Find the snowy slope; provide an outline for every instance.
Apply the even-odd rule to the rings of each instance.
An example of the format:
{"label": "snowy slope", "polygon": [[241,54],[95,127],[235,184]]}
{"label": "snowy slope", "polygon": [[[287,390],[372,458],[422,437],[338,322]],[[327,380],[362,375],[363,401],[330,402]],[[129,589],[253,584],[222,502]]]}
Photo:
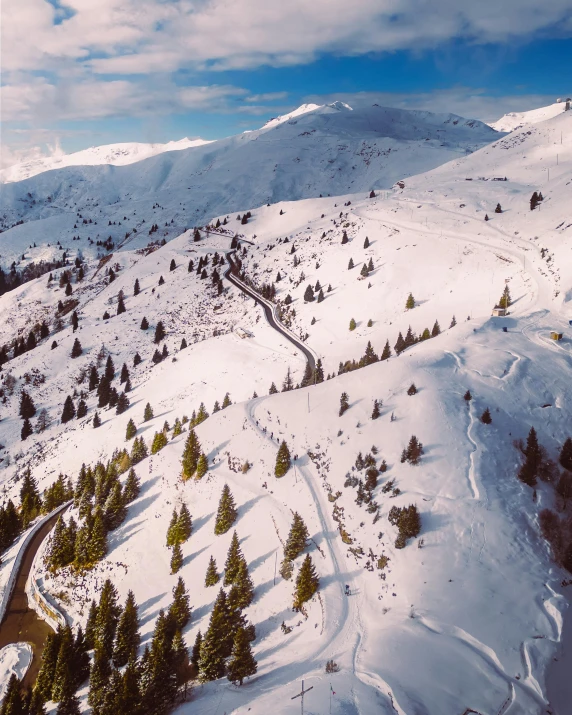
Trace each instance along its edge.
{"label": "snowy slope", "polygon": [[[537,715],[566,715],[571,692],[546,693],[546,670],[556,653],[567,608],[566,573],[553,564],[538,528],[538,512],[555,504],[552,486],[539,482],[536,496],[515,478],[522,457],[513,444],[533,426],[552,460],[570,431],[572,342],[568,320],[572,318],[572,242],[568,203],[572,174],[572,125],[565,114],[507,136],[480,150],[367,199],[366,192],[251,207],[252,217],[245,226],[231,219],[229,235],[239,228],[252,243],[241,256],[247,275],[257,282],[277,281],[278,300],[292,296],[293,328],[323,360],[325,373],[337,372],[339,362],[361,357],[369,339],[378,354],[410,325],[417,334],[438,320],[443,332],[396,357],[301,390],[266,397],[271,380],[279,386],[289,365],[297,382],[304,371],[301,356],[265,324],[261,311],[232,287],[221,297],[185,267],[189,258],[228,247],[230,238],[213,234],[196,244],[187,232],[145,258],[128,247],[113,256],[121,268],[109,287],[92,260],[83,285],[73,284],[79,301],[80,328],[74,336],[69,327],[3,367],[18,379],[16,391],[2,406],[0,477],[8,495],[17,493],[16,475],[29,463],[43,487],[61,471],[74,476],[83,461],[92,463],[124,445],[125,424],[132,416],[148,444],[156,430],[205,403],[208,410],[230,390],[234,405],[210,417],[196,429],[211,466],[203,481],[183,484],[179,477],[185,434],[136,467],[144,487],[123,525],[111,536],[109,556],[81,581],[68,573],[39,575],[50,593],[69,592],[68,615],[84,624],[89,600],[111,573],[122,598],[132,588],[140,605],[143,641],[148,641],[158,610],[168,605],[173,584],[164,538],[173,507],[186,502],[193,516],[195,531],[183,548],[185,560],[181,573],[190,591],[194,615],[184,634],[188,645],[206,628],[217,589],[204,588],[204,574],[211,553],[221,571],[231,535],[214,536],[213,523],[222,484],[229,483],[240,511],[236,527],[257,590],[247,614],[258,632],[253,647],[260,671],[240,689],[223,680],[196,688],[192,701],[179,707],[179,713],[298,713],[300,680],[313,687],[304,702],[308,712],[323,713],[333,713],[459,715],[469,709],[488,714]],[[94,361],[103,341],[112,354],[117,369],[126,360],[133,384],[130,409],[121,416],[102,410],[103,426],[93,430],[94,395],[88,395],[88,418],[63,426],[56,423],[66,394],[82,389],[81,370]],[[292,583],[273,576],[294,510],[300,511],[313,537],[308,548],[321,578],[320,596],[310,602],[307,619],[291,610]],[[3,332],[25,334],[41,315],[52,316],[62,291],[40,279],[0,298]],[[388,466],[374,493],[379,519],[356,503],[356,489],[346,484],[360,450],[364,456],[375,445]],[[55,423],[44,433],[20,442],[17,393],[34,367],[47,377],[33,392],[37,406],[49,409]],[[402,550],[394,547],[396,531],[387,519],[390,508],[415,503],[421,513],[422,533]],[[152,334],[137,327],[144,314],[152,326],[164,318],[172,361],[151,368]],[[277,439],[285,438],[298,461],[282,480],[273,478]],[[400,453],[413,433],[423,442],[426,451],[418,467],[400,463]],[[514,301],[508,319],[489,317],[507,281]],[[125,289],[127,312],[103,322],[104,309],[114,315],[118,289]],[[304,303],[304,290],[320,280],[325,301]],[[75,335],[81,339],[85,354],[73,362],[68,356]],[[333,509],[338,508],[352,544],[342,543]],[[531,213],[528,200],[535,189],[545,196],[540,208]],[[357,280],[363,263],[371,258],[375,269],[365,280]],[[341,391],[349,394],[350,410],[338,416]],[[150,400],[156,417],[143,425],[143,407]],[[340,664],[340,672],[327,676],[323,669],[330,658]],[[252,339],[225,332],[234,325],[250,330]],[[383,400],[380,418],[371,420],[373,399]],[[248,459],[253,465],[246,475],[230,468]],[[140,368],[130,369],[135,349],[145,358]],[[494,420],[488,427],[478,419],[487,406]],[[558,345],[548,338],[553,328],[566,334]],[[410,290],[418,301],[414,310],[404,310]],[[375,568],[380,555],[390,558],[385,570]],[[132,296],[134,278],[141,280],[141,295]],[[401,493],[382,492],[391,479]],[[413,397],[406,394],[411,382],[420,390]],[[474,397],[468,406],[462,398],[468,388]],[[176,352],[183,335],[190,347]],[[287,635],[279,627],[283,621],[294,629]]]}
{"label": "snowy slope", "polygon": [[499,119],[489,125],[498,132],[511,132],[530,124],[536,124],[559,115],[565,110],[566,104],[565,100],[560,102],[556,102],[550,105],[536,109],[523,112],[511,112],[504,115]]}
{"label": "snowy slope", "polygon": [[26,643],[19,643],[0,648],[0,702],[4,696],[11,675],[14,674],[21,680],[26,672],[30,663],[32,654],[30,646]]}
{"label": "snowy slope", "polygon": [[171,141],[164,144],[122,143],[92,147],[88,149],[68,154],[57,152],[52,156],[35,159],[13,165],[0,171],[0,183],[10,183],[24,180],[44,172],[71,166],[83,166],[108,165],[121,166],[131,164],[161,153],[172,151],[178,151],[210,143],[206,140],[185,138],[177,141]]}
{"label": "snowy slope", "polygon": [[[141,232],[142,222],[157,222],[169,239],[186,228],[204,223],[213,216],[259,205],[316,196],[369,190],[373,187],[389,188],[397,180],[432,168],[491,142],[498,136],[490,127],[474,120],[465,120],[455,115],[391,109],[374,106],[353,110],[341,102],[312,109],[261,129],[186,150],[165,153],[127,166],[80,166],[51,171],[2,187],[2,228],[7,229],[0,236],[0,259],[7,267],[31,246],[62,241],[66,246],[73,236],[79,236],[81,250],[95,254],[88,238],[94,241],[111,236],[115,244],[129,249],[139,247],[133,228]],[[25,260],[38,260],[33,249]],[[83,225],[84,218],[98,224]]]}

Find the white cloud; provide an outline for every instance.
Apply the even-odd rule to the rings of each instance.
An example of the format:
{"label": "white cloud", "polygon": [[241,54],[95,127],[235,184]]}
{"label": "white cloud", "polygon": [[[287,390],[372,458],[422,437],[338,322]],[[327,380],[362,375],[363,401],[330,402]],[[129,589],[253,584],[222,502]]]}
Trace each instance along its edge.
{"label": "white cloud", "polygon": [[251,95],[245,98],[245,102],[257,102],[272,101],[281,100],[285,99],[288,95],[288,93],[284,91],[267,93]]}

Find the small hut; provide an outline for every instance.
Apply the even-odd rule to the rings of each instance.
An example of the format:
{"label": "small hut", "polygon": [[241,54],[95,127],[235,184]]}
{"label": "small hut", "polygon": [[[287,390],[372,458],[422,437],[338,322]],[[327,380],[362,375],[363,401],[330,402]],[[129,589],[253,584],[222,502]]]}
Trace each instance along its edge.
{"label": "small hut", "polygon": [[508,314],[506,308],[495,306],[492,312],[492,316],[497,317],[504,317]]}
{"label": "small hut", "polygon": [[563,333],[559,333],[555,331],[551,331],[550,335],[551,339],[555,340],[556,341],[562,340],[563,336]]}

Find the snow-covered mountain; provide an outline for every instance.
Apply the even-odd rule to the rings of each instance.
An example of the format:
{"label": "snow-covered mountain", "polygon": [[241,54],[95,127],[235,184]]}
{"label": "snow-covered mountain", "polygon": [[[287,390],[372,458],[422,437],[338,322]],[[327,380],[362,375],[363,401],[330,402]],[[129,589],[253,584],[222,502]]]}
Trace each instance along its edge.
{"label": "snow-covered mountain", "polygon": [[[192,617],[182,634],[190,649],[199,630],[205,635],[218,588],[204,585],[211,554],[221,574],[232,534],[214,535],[214,519],[223,484],[228,484],[239,508],[235,527],[255,586],[254,601],[244,612],[257,631],[252,646],[259,672],[238,688],[222,678],[199,686],[176,713],[292,714],[299,711],[300,679],[305,679],[307,711],[391,715],[485,713],[493,715],[569,715],[570,691],[570,644],[569,573],[555,563],[538,524],[545,508],[564,524],[569,510],[560,488],[559,452],[570,431],[572,340],[572,248],[569,197],[572,174],[572,125],[565,114],[496,138],[485,147],[370,196],[368,191],[240,207],[252,213],[245,224],[225,212],[209,216],[211,229],[195,242],[192,230],[146,250],[148,225],[165,220],[155,204],[136,240],[102,261],[88,257],[81,281],[75,269],[71,284],[80,324],[74,333],[69,314],[58,314],[58,302],[66,299],[64,286],[42,277],[0,297],[0,331],[6,342],[27,334],[45,318],[52,334],[3,366],[0,477],[5,493],[17,499],[21,475],[28,465],[43,489],[62,472],[76,477],[82,463],[92,464],[133,443],[124,434],[130,417],[147,445],[164,429],[168,436],[166,447],[135,465],[143,487],[122,525],[108,535],[108,556],[81,576],[68,568],[49,574],[38,557],[33,575],[74,624],[85,625],[89,603],[107,576],[113,578],[122,602],[131,588],[140,606],[142,649],[149,641],[160,609],[168,607],[179,574],[191,592]],[[257,285],[274,283],[283,321],[323,363],[324,382],[277,394],[290,367],[294,385],[303,379],[304,356],[267,323],[262,309],[225,279],[220,295],[212,279],[214,253],[225,254],[235,233],[246,239],[238,253],[246,279]],[[124,362],[131,375],[130,408],[123,414],[97,406],[97,395],[87,387],[91,364],[102,372],[109,353],[118,374]],[[210,416],[195,429],[210,469],[201,480],[181,481],[181,460],[187,433],[173,434],[174,419],[191,415],[203,401]],[[173,511],[186,503],[194,525],[178,575],[172,575],[165,537]],[[289,581],[277,574],[294,510],[304,518],[311,538]],[[542,477],[533,488],[518,480],[523,446],[532,425],[545,452]],[[320,589],[300,613],[292,610],[292,594],[305,552],[310,554],[320,578]],[[26,388],[52,421],[46,430],[21,441],[20,389]],[[420,513],[421,531],[402,548],[392,509],[414,505]],[[59,237],[58,215],[5,232],[28,242],[36,241],[35,224]],[[291,119],[271,131],[287,132],[312,118],[326,128],[343,110],[332,109]],[[59,424],[65,396],[87,402],[87,416]],[[285,440],[295,461],[283,478],[273,476],[279,441]],[[432,333],[397,356],[394,347],[410,326],[414,334]],[[425,449],[417,466],[401,458],[413,434]],[[506,285],[513,299],[507,318],[490,317]],[[365,456],[381,470],[364,501]],[[82,201],[71,218],[99,215],[91,201]],[[126,230],[147,204],[134,194]],[[167,337],[157,346],[152,335],[159,320],[164,321]],[[62,241],[72,260],[85,243]],[[367,343],[379,357],[387,340],[393,356],[374,361]],[[9,552],[0,566],[1,586],[14,556]],[[152,355],[165,344],[170,355],[155,365]],[[204,280],[197,271],[198,260],[209,256]],[[156,416],[144,422],[142,409],[149,401]],[[81,341],[82,355],[70,359],[74,339]],[[358,360],[366,354],[371,365],[347,371]],[[233,405],[215,411],[228,391]],[[123,291],[126,311],[118,314],[118,292]],[[544,196],[533,211],[530,201],[534,191]],[[341,393],[347,393],[348,409],[340,415]],[[326,673],[326,662],[334,660],[340,670]],[[92,428],[96,410],[103,425]],[[416,307],[405,308],[410,292]],[[492,423],[481,420],[488,408]]]}
{"label": "snow-covered mountain", "polygon": [[514,112],[508,113],[494,122],[490,122],[490,126],[497,131],[502,132],[511,132],[530,124],[535,124],[557,116],[566,110],[567,100],[569,104],[570,99],[564,99],[550,105],[536,109],[523,112]]}
{"label": "snow-covered mountain", "polygon": [[[143,220],[158,224],[170,236],[177,235],[187,227],[202,224],[212,216],[278,201],[332,195],[390,187],[398,180],[429,169],[479,148],[498,137],[493,129],[478,121],[463,119],[455,115],[392,109],[375,106],[354,110],[340,102],[292,114],[287,120],[261,129],[185,150],[169,152],[126,166],[79,166],[50,171],[20,182],[2,186],[2,224],[5,229],[23,221],[27,227],[19,226],[0,235],[0,260],[6,265],[35,243],[46,243],[46,237],[66,242],[78,235],[84,253],[90,250],[89,238],[96,241],[111,237],[115,245],[134,246],[133,241],[139,238]],[[86,218],[97,222],[97,227],[81,223]],[[77,209],[84,208],[78,223]]]}
{"label": "snow-covered mountain", "polygon": [[61,152],[56,152],[51,156],[34,159],[13,165],[0,171],[0,183],[10,183],[24,180],[44,172],[71,166],[89,166],[104,165],[121,166],[128,165],[165,152],[176,151],[204,145],[211,142],[205,140],[184,138],[177,141],[171,141],[163,144],[159,143],[150,144],[132,142],[98,146],[68,154]]}

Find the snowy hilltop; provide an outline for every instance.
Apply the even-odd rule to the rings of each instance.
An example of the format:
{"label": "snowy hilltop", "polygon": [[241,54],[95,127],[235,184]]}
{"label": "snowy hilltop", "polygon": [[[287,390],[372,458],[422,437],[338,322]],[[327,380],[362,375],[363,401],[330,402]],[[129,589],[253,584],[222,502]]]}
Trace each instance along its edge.
{"label": "snowy hilltop", "polygon": [[[306,106],[257,130],[188,149],[164,152],[148,159],[127,165],[73,166],[46,172],[2,187],[0,261],[7,266],[42,235],[54,235],[66,241],[78,235],[82,250],[89,251],[88,236],[92,241],[112,239],[113,245],[133,248],[133,227],[140,231],[142,222],[158,218],[161,228],[169,221],[169,238],[187,228],[206,222],[210,217],[267,203],[390,187],[398,180],[430,169],[477,149],[494,140],[499,135],[485,124],[453,115],[383,108],[376,106],[353,110],[342,102],[318,107]],[[97,226],[86,227],[77,221],[77,206],[90,207],[92,222],[97,220]],[[48,256],[33,251],[29,257],[37,260]],[[23,233],[19,222],[28,223]],[[152,213],[155,206],[161,207],[159,213]]]}
{"label": "snowy hilltop", "polygon": [[210,143],[206,140],[185,138],[177,141],[171,141],[163,144],[157,143],[150,144],[130,142],[99,146],[65,155],[63,151],[54,151],[53,156],[34,159],[13,165],[0,171],[0,183],[10,183],[24,180],[44,172],[71,166],[87,166],[106,165],[121,166],[131,164],[165,152],[176,151],[204,145]]}
{"label": "snowy hilltop", "polygon": [[[46,657],[39,677],[43,700],[63,700],[69,682],[85,710],[128,712],[132,702],[143,702],[143,712],[294,715],[303,683],[307,713],[566,715],[570,700],[566,658],[557,651],[565,635],[571,577],[572,405],[572,224],[568,209],[572,167],[572,115],[565,112],[505,135],[459,117],[373,108],[361,111],[338,105],[307,110],[258,132],[122,167],[63,169],[5,187],[23,222],[0,235],[2,255],[46,256],[56,246],[54,270],[0,295],[1,362],[0,479],[4,492],[5,547],[20,541],[30,519],[72,499],[69,509],[37,552],[31,574],[34,587],[83,637],[73,643],[65,629],[49,641],[62,666]],[[211,168],[187,183],[204,219],[191,228],[177,182],[200,154]],[[376,157],[389,140],[402,160]],[[279,193],[268,177],[278,165],[283,175]],[[73,653],[79,658],[73,677],[64,673]],[[0,586],[6,583],[10,559],[0,566]],[[232,198],[234,209],[205,213]],[[369,165],[355,151],[366,142]]]}
{"label": "snowy hilltop", "polygon": [[553,104],[536,109],[523,112],[510,112],[494,122],[490,122],[490,126],[497,131],[502,132],[511,132],[526,125],[539,123],[557,116],[566,110],[567,104],[570,105],[570,98],[560,99]]}

